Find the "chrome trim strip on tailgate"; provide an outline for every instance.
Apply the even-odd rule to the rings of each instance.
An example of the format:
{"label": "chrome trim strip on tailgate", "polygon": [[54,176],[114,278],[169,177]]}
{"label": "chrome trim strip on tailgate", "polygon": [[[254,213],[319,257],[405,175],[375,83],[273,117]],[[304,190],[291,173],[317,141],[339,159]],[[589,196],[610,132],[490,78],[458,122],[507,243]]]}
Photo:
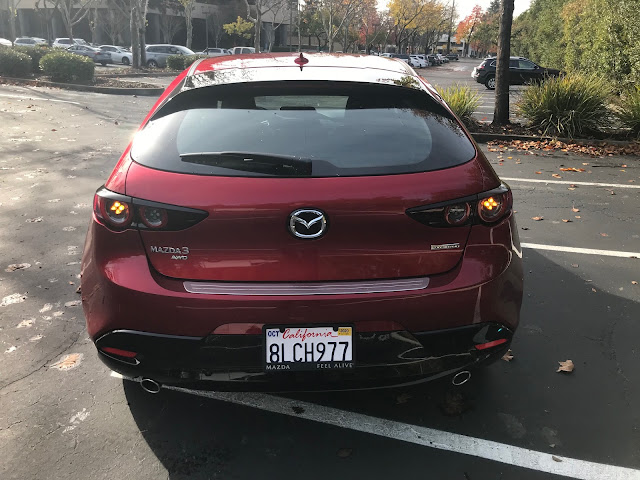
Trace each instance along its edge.
{"label": "chrome trim strip on tailgate", "polygon": [[418,290],[427,288],[429,281],[428,277],[407,279],[362,281],[298,283],[256,283],[224,282],[203,282],[184,281],[184,289],[189,293],[213,295],[262,296],[292,296],[315,295],[337,295],[383,293]]}

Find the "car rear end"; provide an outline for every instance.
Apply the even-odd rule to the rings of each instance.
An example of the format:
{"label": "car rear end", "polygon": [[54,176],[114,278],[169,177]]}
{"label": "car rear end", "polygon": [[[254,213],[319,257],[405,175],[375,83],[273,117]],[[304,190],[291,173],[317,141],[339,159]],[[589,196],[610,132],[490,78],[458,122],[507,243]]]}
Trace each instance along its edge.
{"label": "car rear end", "polygon": [[370,70],[357,81],[352,68],[326,69],[294,65],[285,68],[227,69],[179,76],[158,103],[104,187],[97,191],[83,258],[82,293],[88,329],[102,360],[119,373],[165,383],[231,390],[306,390],[367,388],[405,384],[450,374],[499,358],[508,346],[518,323],[522,289],[522,267],[510,189],[501,183],[452,113],[409,68]]}
{"label": "car rear end", "polygon": [[475,79],[477,83],[485,84],[485,79],[487,72],[487,64],[488,62],[485,58],[478,66],[474,68],[471,74],[471,78]]}

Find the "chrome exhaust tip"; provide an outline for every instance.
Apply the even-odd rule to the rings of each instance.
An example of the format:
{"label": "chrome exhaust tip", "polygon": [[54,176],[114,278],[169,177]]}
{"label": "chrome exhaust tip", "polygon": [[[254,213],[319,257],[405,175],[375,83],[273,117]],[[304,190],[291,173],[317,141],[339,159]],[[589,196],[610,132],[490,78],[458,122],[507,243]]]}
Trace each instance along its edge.
{"label": "chrome exhaust tip", "polygon": [[455,386],[460,386],[466,383],[471,377],[471,372],[469,371],[461,371],[454,375],[452,379],[452,384]]}
{"label": "chrome exhaust tip", "polygon": [[160,392],[161,388],[161,384],[151,379],[145,378],[141,380],[141,385],[142,389],[148,393],[152,394],[156,394]]}

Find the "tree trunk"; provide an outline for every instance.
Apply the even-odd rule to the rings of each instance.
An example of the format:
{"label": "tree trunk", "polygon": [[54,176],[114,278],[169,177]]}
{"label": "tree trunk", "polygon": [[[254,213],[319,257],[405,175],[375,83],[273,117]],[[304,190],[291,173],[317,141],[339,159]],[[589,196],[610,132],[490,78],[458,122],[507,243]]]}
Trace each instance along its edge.
{"label": "tree trunk", "polygon": [[514,0],[502,0],[501,5],[501,20],[499,30],[496,73],[495,106],[494,112],[493,125],[505,125],[510,123],[509,118],[509,70],[510,48],[511,31],[513,16],[514,4]]}
{"label": "tree trunk", "polygon": [[186,27],[187,32],[186,35],[186,47],[190,49],[192,44],[193,27],[192,22],[192,9],[188,7],[185,9]]}
{"label": "tree trunk", "polygon": [[13,42],[17,38],[16,29],[16,20],[17,12],[15,6],[14,0],[9,0],[9,22],[10,38]]}
{"label": "tree trunk", "polygon": [[146,65],[146,18],[148,6],[148,0],[143,0],[143,6],[139,16],[138,15],[139,34],[140,56],[140,65]]}
{"label": "tree trunk", "polygon": [[132,67],[138,69],[141,67],[140,60],[140,52],[139,47],[140,47],[138,35],[137,16],[137,9],[134,5],[131,10],[130,27],[131,39],[132,61]]}
{"label": "tree trunk", "polygon": [[261,14],[262,14],[260,6],[257,1],[256,8],[256,14],[255,29],[254,44],[255,52],[258,53],[261,51]]}

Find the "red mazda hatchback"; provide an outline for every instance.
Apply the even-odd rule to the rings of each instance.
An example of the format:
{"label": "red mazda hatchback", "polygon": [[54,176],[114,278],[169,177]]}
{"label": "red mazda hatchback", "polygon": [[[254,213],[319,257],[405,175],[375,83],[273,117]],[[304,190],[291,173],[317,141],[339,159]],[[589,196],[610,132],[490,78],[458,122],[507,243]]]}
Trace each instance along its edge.
{"label": "red mazda hatchback", "polygon": [[502,183],[463,126],[432,87],[403,62],[374,56],[268,54],[211,58],[197,62],[175,79],[152,109],[104,186],[97,190],[82,263],[82,295],[88,330],[101,358],[112,370],[141,379],[145,390],[156,392],[164,384],[213,389],[266,391],[360,389],[409,384],[451,374],[457,384],[468,380],[471,368],[499,359],[509,346],[519,320],[523,286],[521,253],[509,187]]}

